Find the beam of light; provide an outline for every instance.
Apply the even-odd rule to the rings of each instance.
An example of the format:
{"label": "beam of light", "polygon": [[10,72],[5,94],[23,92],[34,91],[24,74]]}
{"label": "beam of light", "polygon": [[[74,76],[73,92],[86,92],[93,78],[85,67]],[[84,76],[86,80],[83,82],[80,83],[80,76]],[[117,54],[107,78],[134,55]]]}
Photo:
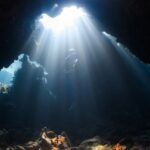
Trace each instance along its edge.
{"label": "beam of light", "polygon": [[[36,45],[34,50],[32,50],[32,58],[37,61],[42,63],[42,64],[46,69],[49,74],[48,79],[52,86],[54,85],[58,85],[57,90],[63,93],[69,89],[71,85],[75,86],[73,91],[71,91],[70,108],[69,110],[74,109],[75,101],[79,98],[80,92],[85,86],[91,98],[92,96],[92,87],[90,77],[91,72],[88,69],[88,60],[90,56],[94,61],[94,44],[102,46],[101,41],[100,33],[96,27],[94,22],[91,17],[84,8],[79,7],[75,6],[70,6],[72,7],[67,7],[63,8],[61,12],[58,16],[52,17],[46,14],[42,14],[42,15],[39,19],[39,26],[41,34],[34,39]],[[78,66],[80,69],[79,75],[75,76]],[[81,77],[83,79],[80,83],[76,80]],[[64,89],[60,89],[63,85],[67,85]],[[61,83],[57,83],[60,79]],[[60,98],[64,96],[59,95]],[[94,101],[90,102],[94,104]],[[80,86],[78,90],[78,85]],[[95,110],[97,109],[92,109]]]}
{"label": "beam of light", "polygon": [[70,6],[72,7],[67,7],[63,8],[63,9],[60,15],[59,15],[55,17],[50,17],[50,16],[46,14],[42,14],[41,19],[39,21],[43,24],[44,28],[48,29],[52,29],[51,30],[56,32],[57,31],[62,31],[62,30],[77,24],[77,22],[83,18],[86,14],[84,10],[81,8],[79,8],[75,6]]}
{"label": "beam of light", "polygon": [[[119,90],[120,88],[125,87],[124,89],[128,87],[128,82],[124,82],[122,78],[128,71],[125,65],[132,66],[136,72],[141,72],[140,68],[135,69],[137,65],[131,56],[121,44],[116,42],[116,38],[112,36],[106,32],[101,32],[93,18],[86,12],[82,8],[74,6],[69,7],[65,7],[59,15],[55,17],[52,17],[46,14],[42,14],[41,18],[39,20],[38,24],[40,29],[36,30],[33,34],[35,45],[34,49],[32,51],[31,57],[38,62],[42,63],[42,64],[46,69],[48,73],[48,80],[50,84],[49,86],[55,91],[59,91],[55,94],[62,100],[67,99],[69,96],[70,102],[70,108],[67,110],[74,110],[77,104],[76,102],[80,99],[85,103],[87,107],[87,111],[92,107],[93,112],[97,111],[97,107],[95,99],[99,98],[99,99],[107,97],[104,90],[106,89],[108,90],[108,95],[112,94],[105,85],[112,84],[114,85],[114,92]],[[100,90],[100,92],[94,90],[96,84]],[[39,106],[44,103],[43,101],[39,101]],[[97,79],[98,77],[101,81],[97,83]],[[38,95],[40,98],[41,94],[39,91]],[[68,97],[65,95],[70,94]],[[126,69],[120,69],[121,67]],[[138,76],[135,73],[134,76]],[[97,96],[96,91],[98,94]]]}

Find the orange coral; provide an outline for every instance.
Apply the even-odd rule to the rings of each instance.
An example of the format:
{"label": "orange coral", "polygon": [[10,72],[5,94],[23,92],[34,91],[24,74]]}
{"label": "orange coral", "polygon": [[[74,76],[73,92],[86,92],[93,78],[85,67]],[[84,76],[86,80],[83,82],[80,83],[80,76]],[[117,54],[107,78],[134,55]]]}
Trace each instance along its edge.
{"label": "orange coral", "polygon": [[68,148],[68,144],[65,137],[61,135],[57,135],[53,132],[51,131],[47,131],[49,132],[43,132],[41,136],[42,142],[43,140],[43,145],[45,145],[45,146],[50,148],[48,149],[55,150],[59,150],[61,146],[61,150],[62,149]]}
{"label": "orange coral", "polygon": [[119,143],[117,144],[113,147],[113,150],[125,150],[125,147],[120,145]]}

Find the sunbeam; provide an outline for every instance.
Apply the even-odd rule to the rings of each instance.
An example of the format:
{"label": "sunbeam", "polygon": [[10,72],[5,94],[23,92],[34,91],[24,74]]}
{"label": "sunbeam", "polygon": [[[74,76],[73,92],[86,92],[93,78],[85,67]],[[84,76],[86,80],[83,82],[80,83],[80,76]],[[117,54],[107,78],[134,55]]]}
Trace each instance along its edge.
{"label": "sunbeam", "polygon": [[[35,28],[23,49],[25,51],[31,49],[29,55],[23,54],[21,58],[17,58],[21,64],[21,68],[17,69],[19,66],[10,65],[11,68],[7,68],[7,71],[12,71],[14,75],[11,76],[13,88],[12,92],[17,92],[17,95],[13,94],[14,103],[16,103],[17,109],[14,113],[14,118],[19,121],[36,127],[41,127],[49,125],[55,128],[65,126],[66,123],[79,127],[88,125],[92,123],[92,126],[98,125],[102,122],[106,122],[112,120],[115,122],[121,122],[123,117],[128,120],[129,112],[133,116],[139,113],[142,116],[147,116],[150,106],[149,102],[150,96],[149,92],[150,88],[150,81],[149,77],[150,73],[147,66],[140,61],[132,54],[122,44],[117,41],[117,38],[103,31],[99,21],[94,18],[86,9],[78,6],[67,6],[57,12],[56,16],[50,14],[54,9],[58,9],[57,4],[49,12],[41,14],[35,21]],[[2,93],[7,93],[5,84],[1,85]],[[142,97],[144,101],[140,102],[140,97]],[[4,73],[2,77],[4,81]],[[147,105],[142,105],[143,102]]]}
{"label": "sunbeam", "polygon": [[[97,103],[95,99],[99,98],[108,101],[112,95],[112,98],[116,97],[113,95],[119,88],[123,88],[125,94],[123,100],[126,97],[132,97],[130,92],[128,92],[128,83],[124,81],[124,77],[126,78],[127,70],[131,67],[126,67],[125,63],[132,66],[136,69],[136,64],[134,59],[132,59],[132,55],[128,54],[127,50],[119,48],[122,46],[116,42],[116,38],[105,32],[101,31],[100,27],[98,28],[97,24],[91,16],[87,13],[85,9],[76,6],[64,7],[58,16],[52,17],[46,14],[42,14],[39,19],[38,26],[40,28],[41,34],[35,39],[37,44],[33,53],[32,52],[32,57],[39,62],[41,62],[48,72],[49,73],[48,78],[52,88],[57,90],[57,95],[65,99],[64,104],[68,105],[65,108],[64,112],[67,110],[76,110],[77,105],[85,105],[82,103],[86,103],[85,112],[89,109],[94,113],[98,111],[104,110],[103,109],[101,104],[101,110],[98,108]],[[113,86],[111,90],[107,90],[111,87],[105,84],[109,84]],[[125,69],[124,74],[122,73],[124,67]],[[78,99],[82,99],[79,103]],[[97,81],[97,78],[102,79]],[[98,103],[103,103],[100,100]],[[72,87],[75,90],[71,90]],[[117,62],[122,62],[120,64]],[[135,84],[133,80],[133,85]],[[99,88],[99,91],[96,89]],[[117,98],[119,98],[119,94]]]}

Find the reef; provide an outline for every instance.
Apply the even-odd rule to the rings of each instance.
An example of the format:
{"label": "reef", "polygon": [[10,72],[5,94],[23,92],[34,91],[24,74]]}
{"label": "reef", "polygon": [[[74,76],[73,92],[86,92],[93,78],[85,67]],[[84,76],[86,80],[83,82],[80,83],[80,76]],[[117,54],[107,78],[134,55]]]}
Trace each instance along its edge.
{"label": "reef", "polygon": [[[38,136],[38,137],[29,140],[29,142],[27,142],[24,144],[16,144],[11,143],[9,138],[10,135],[8,131],[4,129],[0,130],[0,150],[149,150],[150,148],[150,139],[147,142],[144,137],[145,136],[139,137],[139,139],[143,139],[143,142],[145,139],[146,142],[144,143],[149,143],[149,144],[145,145],[142,143],[141,144],[136,141],[139,141],[135,138],[132,139],[132,142],[126,139],[123,139],[119,141],[116,144],[112,142],[98,136],[92,138],[84,141],[80,143],[81,144],[75,146],[71,143],[69,138],[65,132],[60,133],[62,134],[57,134],[53,131],[46,129],[48,128],[43,128]],[[22,137],[16,134],[15,137],[17,139],[14,139],[19,141],[19,138],[23,138]]]}

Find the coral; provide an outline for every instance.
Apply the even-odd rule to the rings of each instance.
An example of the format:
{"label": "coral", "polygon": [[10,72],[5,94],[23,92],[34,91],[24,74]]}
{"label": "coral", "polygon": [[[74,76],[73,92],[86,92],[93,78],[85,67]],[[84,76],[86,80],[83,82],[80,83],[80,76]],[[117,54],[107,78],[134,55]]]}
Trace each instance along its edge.
{"label": "coral", "polygon": [[121,145],[119,143],[117,144],[113,147],[113,150],[126,150],[126,147]]}
{"label": "coral", "polygon": [[71,149],[71,145],[68,141],[70,140],[66,139],[69,137],[62,135],[58,135],[54,132],[52,131],[48,131],[44,128],[41,133],[40,136],[41,137],[35,140],[36,141],[31,141],[27,143],[22,146],[19,145],[11,147],[8,147],[7,150],[40,150],[38,149],[43,150],[62,150]]}
{"label": "coral", "polygon": [[46,147],[52,150],[57,150],[62,149],[60,150],[66,149],[70,147],[70,143],[67,142],[66,137],[65,137],[61,135],[57,135],[52,131],[44,131],[41,136],[42,142],[42,147],[45,147],[46,150]]}
{"label": "coral", "polygon": [[[150,148],[150,147],[145,147],[141,145],[133,144],[126,144],[126,146],[121,144],[120,142],[114,145],[114,144],[109,143],[109,142],[104,140],[104,139],[97,136],[93,138],[84,141],[77,147],[72,147],[72,144],[71,144],[69,139],[65,132],[64,132],[59,135],[52,131],[48,130],[46,129],[48,128],[43,128],[38,138],[32,141],[27,142],[26,144],[20,145],[11,146],[7,147],[8,146],[6,142],[8,133],[5,129],[1,130],[0,131],[0,150],[40,150],[149,150]],[[3,142],[2,139],[5,139]]]}
{"label": "coral", "polygon": [[119,144],[117,144],[113,146],[106,144],[105,144],[104,140],[103,140],[99,137],[94,137],[94,138],[87,140],[83,141],[80,145],[80,149],[85,150],[126,150],[126,146],[123,146]]}

